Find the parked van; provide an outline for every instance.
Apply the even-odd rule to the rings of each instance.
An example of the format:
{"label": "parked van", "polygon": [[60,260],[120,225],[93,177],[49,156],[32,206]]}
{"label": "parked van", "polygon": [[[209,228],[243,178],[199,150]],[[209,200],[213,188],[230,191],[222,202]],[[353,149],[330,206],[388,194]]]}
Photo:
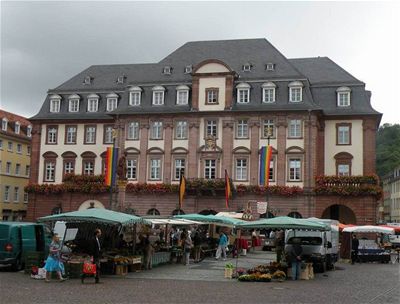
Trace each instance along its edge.
{"label": "parked van", "polygon": [[18,270],[22,269],[26,253],[31,251],[42,252],[47,255],[49,246],[52,239],[52,234],[50,229],[46,226],[42,224],[19,222],[0,222],[0,264],[6,265],[7,264],[12,266],[13,270]]}

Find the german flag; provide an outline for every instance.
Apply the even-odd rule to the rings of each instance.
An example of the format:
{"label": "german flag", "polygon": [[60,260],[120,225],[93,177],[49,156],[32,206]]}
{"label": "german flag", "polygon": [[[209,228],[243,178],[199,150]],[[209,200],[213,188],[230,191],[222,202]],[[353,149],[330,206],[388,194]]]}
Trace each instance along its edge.
{"label": "german flag", "polygon": [[180,177],[179,192],[179,208],[182,209],[184,196],[186,188],[186,182],[185,178],[183,174],[182,173]]}
{"label": "german flag", "polygon": [[233,197],[232,196],[232,192],[230,183],[230,179],[228,175],[227,170],[225,170],[225,190],[226,204],[226,208],[229,208],[229,198]]}

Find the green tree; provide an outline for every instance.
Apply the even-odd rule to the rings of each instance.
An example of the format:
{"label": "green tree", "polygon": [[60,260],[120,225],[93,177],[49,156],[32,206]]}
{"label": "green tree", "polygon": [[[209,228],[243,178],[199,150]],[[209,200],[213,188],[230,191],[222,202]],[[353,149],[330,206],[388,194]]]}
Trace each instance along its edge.
{"label": "green tree", "polygon": [[400,165],[400,124],[383,124],[379,129],[377,134],[376,147],[376,164],[377,174],[381,177],[388,173],[396,167]]}

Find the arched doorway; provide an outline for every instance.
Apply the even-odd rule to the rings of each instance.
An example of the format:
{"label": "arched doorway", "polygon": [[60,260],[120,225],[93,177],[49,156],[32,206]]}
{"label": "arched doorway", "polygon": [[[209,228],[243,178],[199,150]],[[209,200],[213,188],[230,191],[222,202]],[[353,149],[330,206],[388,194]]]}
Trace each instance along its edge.
{"label": "arched doorway", "polygon": [[356,218],[355,214],[352,209],[346,206],[342,205],[338,205],[336,204],[326,208],[322,214],[322,218],[325,219],[332,219],[337,220],[342,223],[345,224],[356,224]]}
{"label": "arched doorway", "polygon": [[214,210],[210,209],[205,209],[201,211],[197,214],[206,215],[211,215],[209,214],[213,215],[215,215],[218,213]]}
{"label": "arched doorway", "polygon": [[91,208],[98,208],[105,209],[104,205],[100,202],[96,200],[86,200],[88,201],[83,202],[78,209],[80,211],[85,210]]}
{"label": "arched doorway", "polygon": [[275,217],[271,212],[267,212],[267,213],[260,214],[260,218],[274,218]]}
{"label": "arched doorway", "polygon": [[286,216],[290,217],[295,218],[302,218],[302,215],[298,212],[291,212]]}
{"label": "arched doorway", "polygon": [[159,216],[160,214],[160,213],[157,209],[153,208],[151,210],[150,208],[147,212],[147,215]]}
{"label": "arched doorway", "polygon": [[173,210],[172,214],[173,216],[176,215],[183,215],[186,213],[181,209],[177,209]]}

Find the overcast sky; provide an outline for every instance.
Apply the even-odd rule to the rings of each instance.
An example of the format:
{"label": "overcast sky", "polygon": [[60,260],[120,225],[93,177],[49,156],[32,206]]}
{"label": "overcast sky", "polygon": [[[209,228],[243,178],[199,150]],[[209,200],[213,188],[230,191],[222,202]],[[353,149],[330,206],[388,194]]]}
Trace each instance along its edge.
{"label": "overcast sky", "polygon": [[327,56],[366,84],[366,88],[372,91],[372,106],[383,114],[382,123],[400,123],[399,107],[400,99],[399,89],[400,53],[400,4],[395,2],[106,2],[13,2],[1,1],[1,109],[29,117],[36,114],[45,98],[47,90],[56,87],[89,66],[95,64],[113,64],[157,62],[187,41],[250,38],[266,38],[288,58]]}

